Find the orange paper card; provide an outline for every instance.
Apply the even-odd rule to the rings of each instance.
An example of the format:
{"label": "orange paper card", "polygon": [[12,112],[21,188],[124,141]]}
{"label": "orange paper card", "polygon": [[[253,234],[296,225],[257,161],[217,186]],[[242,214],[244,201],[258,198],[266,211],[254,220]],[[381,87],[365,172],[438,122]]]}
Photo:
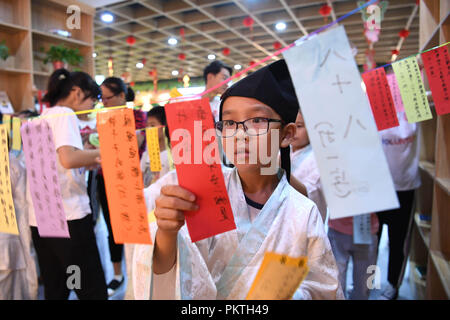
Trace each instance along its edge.
{"label": "orange paper card", "polygon": [[115,243],[135,243],[150,244],[151,240],[146,207],[143,191],[143,180],[140,168],[137,139],[135,129],[135,121],[132,109],[120,109],[97,113],[97,127],[99,135],[101,161],[114,239]]}

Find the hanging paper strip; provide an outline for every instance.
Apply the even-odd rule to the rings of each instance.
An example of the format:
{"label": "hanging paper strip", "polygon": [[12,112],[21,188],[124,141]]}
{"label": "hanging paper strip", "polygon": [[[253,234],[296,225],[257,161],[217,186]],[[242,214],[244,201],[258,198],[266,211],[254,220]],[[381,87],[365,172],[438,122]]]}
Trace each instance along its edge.
{"label": "hanging paper strip", "polygon": [[159,127],[155,127],[151,128],[147,128],[146,131],[147,149],[149,157],[150,163],[150,170],[153,172],[160,172],[162,169],[160,154],[159,140],[158,131]]}
{"label": "hanging paper strip", "polygon": [[361,79],[343,25],[331,30],[288,50],[284,54],[302,111],[307,129],[319,168],[326,200],[330,210],[330,218],[334,219],[390,209],[398,207],[398,202],[394,186],[375,123],[370,110],[369,102],[361,87]]}
{"label": "hanging paper strip", "polygon": [[394,73],[391,73],[386,76],[390,88],[391,96],[392,96],[396,112],[398,113],[400,112],[404,112],[404,108],[403,103],[398,85],[398,83]]}
{"label": "hanging paper strip", "polygon": [[421,54],[429,84],[431,90],[436,111],[438,115],[442,115],[450,113],[450,57],[447,46],[444,46]]}
{"label": "hanging paper strip", "polygon": [[151,244],[151,240],[143,189],[144,189],[143,180],[139,162],[138,146],[135,128],[135,121],[132,109],[126,108],[97,113],[97,128],[99,135],[100,150],[102,167],[105,183],[108,205],[110,212],[113,235],[115,243],[132,243]]}
{"label": "hanging paper strip", "polygon": [[383,68],[378,68],[362,74],[363,79],[365,84],[367,93],[378,130],[382,130],[393,127],[398,126],[399,124],[389,86],[387,81],[385,72]]}
{"label": "hanging paper strip", "polygon": [[12,149],[20,151],[21,150],[21,146],[22,144],[20,131],[21,125],[21,119],[16,117],[13,118],[12,127]]}
{"label": "hanging paper strip", "polygon": [[393,69],[397,79],[406,115],[409,123],[413,123],[431,119],[432,115],[426,95],[424,86],[418,64],[415,56],[398,61],[392,64]]}
{"label": "hanging paper strip", "polygon": [[21,128],[21,132],[26,162],[27,176],[38,230],[40,237],[57,237],[70,238],[66,216],[64,210],[58,177],[56,151],[52,131],[45,119],[37,119],[23,124]]}
{"label": "hanging paper strip", "polygon": [[[220,164],[218,144],[217,143],[209,100],[205,99],[171,103],[165,106],[168,125],[170,132],[173,159],[178,177],[179,185],[195,194],[199,210],[191,212],[186,212],[186,223],[192,241],[195,242],[236,228],[233,215]],[[214,140],[210,142],[213,136]]]}
{"label": "hanging paper strip", "polygon": [[3,124],[5,125],[5,129],[7,134],[8,140],[8,147],[10,146],[11,128],[11,115],[7,114],[4,114],[2,120]]}
{"label": "hanging paper strip", "polygon": [[1,124],[0,127],[0,232],[8,233],[17,235],[19,234],[12,195],[11,188],[8,145],[7,131],[7,127],[5,124]]}

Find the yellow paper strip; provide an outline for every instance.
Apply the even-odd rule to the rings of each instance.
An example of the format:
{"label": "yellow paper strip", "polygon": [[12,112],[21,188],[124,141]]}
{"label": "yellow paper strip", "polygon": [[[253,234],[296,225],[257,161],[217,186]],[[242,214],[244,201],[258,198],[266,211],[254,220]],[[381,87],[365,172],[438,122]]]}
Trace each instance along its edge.
{"label": "yellow paper strip", "polygon": [[19,234],[15,212],[11,188],[9,161],[8,142],[7,133],[8,127],[5,123],[0,126],[0,232],[8,233],[17,235]]}
{"label": "yellow paper strip", "polygon": [[415,56],[398,61],[392,64],[393,69],[397,79],[407,119],[409,123],[413,123],[431,119],[432,115],[426,94],[416,57]]}
{"label": "yellow paper strip", "polygon": [[291,299],[293,295],[307,275],[309,270],[306,257],[293,258],[291,257],[270,252],[266,252],[260,268],[250,289],[246,299],[249,300],[280,300]]}
{"label": "yellow paper strip", "polygon": [[[12,115],[6,114],[4,115],[3,116],[3,123],[6,127],[5,126],[6,130],[8,139],[8,142],[11,134],[11,116]],[[8,143],[8,148],[9,146],[9,141]]]}
{"label": "yellow paper strip", "polygon": [[157,126],[152,128],[147,128],[146,131],[147,145],[147,149],[150,161],[150,170],[153,172],[159,172],[163,169],[162,168],[160,156],[160,150],[159,143],[158,130]]}
{"label": "yellow paper strip", "polygon": [[16,117],[14,117],[12,123],[12,133],[13,131],[12,138],[12,149],[20,151],[22,146],[20,129],[21,127],[21,119]]}

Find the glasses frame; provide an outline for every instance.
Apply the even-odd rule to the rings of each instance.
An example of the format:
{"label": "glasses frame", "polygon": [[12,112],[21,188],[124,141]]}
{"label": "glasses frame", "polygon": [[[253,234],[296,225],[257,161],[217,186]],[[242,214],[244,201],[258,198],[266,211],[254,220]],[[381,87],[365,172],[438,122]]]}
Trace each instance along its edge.
{"label": "glasses frame", "polygon": [[[268,133],[270,125],[270,123],[275,122],[279,123],[284,124],[284,121],[279,119],[274,119],[262,117],[254,117],[241,121],[227,120],[217,121],[214,126],[215,126],[216,131],[217,135],[223,138],[229,138],[235,136],[238,130],[240,124],[242,124],[245,133],[249,136],[258,136],[263,135]],[[249,134],[248,129],[248,128],[245,123],[250,120],[254,120],[255,119],[262,119],[267,121],[267,128],[265,132],[261,133],[253,134]],[[229,135],[225,136],[223,135],[221,129],[220,131],[218,127],[221,123],[222,124],[222,126],[224,121],[233,121],[235,125],[235,130],[233,134],[234,135]]]}

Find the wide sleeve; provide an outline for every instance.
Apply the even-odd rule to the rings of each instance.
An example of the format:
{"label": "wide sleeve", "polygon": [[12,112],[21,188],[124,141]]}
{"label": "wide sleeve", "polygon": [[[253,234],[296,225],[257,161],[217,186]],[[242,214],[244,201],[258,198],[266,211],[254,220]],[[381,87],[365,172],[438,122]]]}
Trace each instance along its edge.
{"label": "wide sleeve", "polygon": [[307,229],[307,252],[309,272],[307,276],[299,288],[294,294],[293,299],[318,299],[327,300],[344,299],[343,292],[339,280],[339,271],[327,236],[324,227],[320,214],[316,206],[313,206],[310,214]]}
{"label": "wide sleeve", "polygon": [[[153,245],[136,245],[134,252],[132,266],[132,275],[133,279],[134,295],[137,300],[146,300],[155,298],[159,299],[173,297],[176,299],[216,299],[216,288],[202,254],[197,247],[190,239],[186,226],[183,226],[178,233],[177,250],[177,261],[175,267],[166,274],[155,276],[152,270],[153,254],[157,225],[154,220],[150,225],[152,240]],[[177,184],[176,171],[171,171],[149,187],[144,190],[144,194],[146,199],[147,209],[150,213],[155,207],[155,200],[159,196],[162,185],[173,184]],[[153,293],[157,294],[153,298]]]}

